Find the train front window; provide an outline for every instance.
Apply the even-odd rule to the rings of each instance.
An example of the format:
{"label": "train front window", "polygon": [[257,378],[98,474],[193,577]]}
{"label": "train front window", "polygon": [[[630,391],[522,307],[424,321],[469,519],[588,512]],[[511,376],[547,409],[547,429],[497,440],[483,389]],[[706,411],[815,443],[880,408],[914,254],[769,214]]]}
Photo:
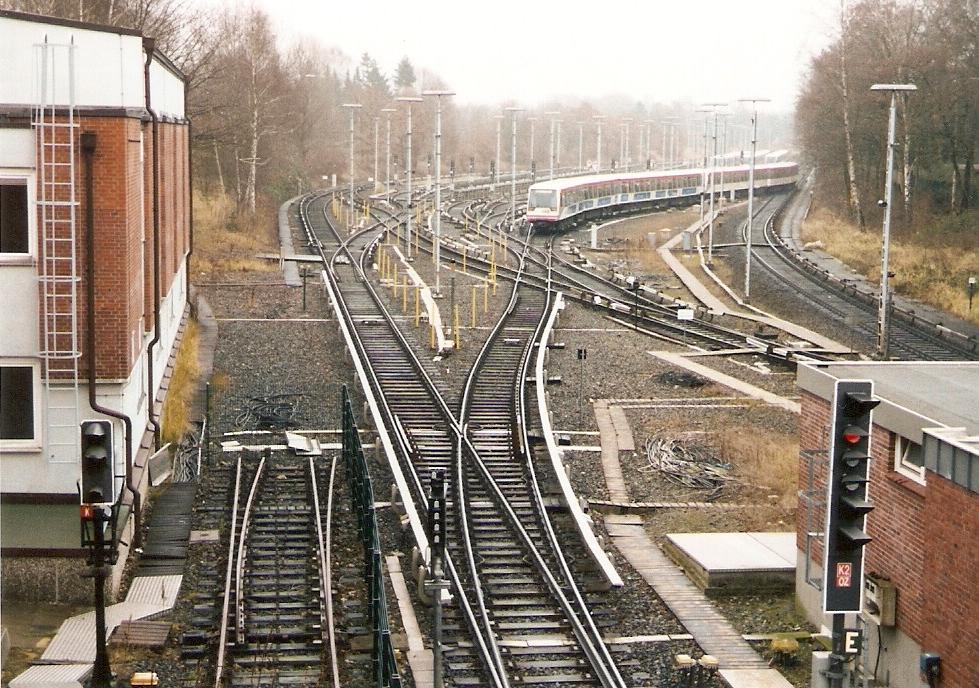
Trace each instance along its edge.
{"label": "train front window", "polygon": [[532,208],[544,208],[552,210],[557,210],[557,191],[553,190],[533,190],[530,192],[529,205]]}

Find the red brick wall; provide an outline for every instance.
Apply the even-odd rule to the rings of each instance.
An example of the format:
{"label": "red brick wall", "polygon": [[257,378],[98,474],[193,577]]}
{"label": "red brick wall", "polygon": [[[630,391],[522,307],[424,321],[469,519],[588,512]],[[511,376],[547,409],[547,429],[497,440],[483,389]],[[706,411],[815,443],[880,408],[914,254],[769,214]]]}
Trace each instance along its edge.
{"label": "red brick wall", "polygon": [[[152,327],[153,285],[152,281],[153,231],[152,175],[153,153],[150,125],[134,118],[114,117],[80,117],[76,140],[76,198],[79,203],[76,219],[76,262],[81,281],[78,286],[78,329],[82,354],[80,373],[83,378],[87,375],[89,356],[86,343],[87,321],[87,284],[85,170],[80,148],[80,133],[95,132],[97,139],[93,168],[94,193],[96,346],[96,374],[99,379],[128,378],[142,345],[141,319],[145,316],[146,330]],[[189,242],[189,193],[187,155],[187,126],[178,124],[160,124],[160,139],[161,277],[161,296],[165,296],[182,264]],[[62,170],[60,180],[67,181],[67,174]]]}
{"label": "red brick wall", "polygon": [[923,650],[941,653],[943,660],[943,688],[974,688],[979,685],[979,574],[979,496],[936,474],[928,472],[927,497],[920,515],[923,525],[921,542],[927,544],[920,580],[922,601],[920,608],[920,624]]}
{"label": "red brick wall", "polygon": [[[96,366],[97,378],[127,378],[134,363],[132,344],[142,313],[142,244],[139,229],[140,216],[139,179],[140,174],[139,145],[140,122],[134,119],[95,117],[80,119],[79,132],[94,132],[98,136],[93,166],[95,255]],[[87,332],[87,262],[85,254],[86,229],[84,222],[86,207],[84,192],[86,180],[83,162],[79,153],[78,193],[80,204],[78,220],[79,264],[82,281],[80,286],[79,313],[80,333]],[[88,351],[83,339],[82,370],[87,370]]]}
{"label": "red brick wall", "polygon": [[[976,582],[979,574],[979,496],[931,472],[926,473],[927,487],[917,484],[894,470],[894,434],[875,425],[872,433],[869,495],[876,507],[868,516],[867,531],[874,539],[866,548],[865,572],[890,579],[897,587],[897,625],[900,630],[921,645],[924,651],[937,652],[943,657],[943,688],[974,688],[979,685],[979,595]],[[826,447],[831,403],[803,390],[800,426],[800,445],[805,449]],[[805,505],[801,502],[797,514],[797,546],[805,549]],[[804,489],[808,480],[808,464],[803,458],[800,462],[800,489]],[[825,462],[818,462],[817,486],[825,490]]]}

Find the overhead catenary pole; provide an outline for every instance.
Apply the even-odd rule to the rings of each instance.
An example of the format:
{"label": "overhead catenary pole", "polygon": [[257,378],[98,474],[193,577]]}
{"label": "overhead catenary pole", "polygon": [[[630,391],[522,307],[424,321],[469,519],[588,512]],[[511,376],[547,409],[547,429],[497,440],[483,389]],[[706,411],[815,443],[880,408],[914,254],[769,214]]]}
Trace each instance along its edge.
{"label": "overhead catenary pole", "polygon": [[631,163],[630,142],[630,134],[632,118],[623,118],[624,140],[624,149],[622,163],[622,169],[628,171]]}
{"label": "overhead catenary pole", "polygon": [[530,146],[529,164],[532,175],[532,181],[536,181],[535,146],[535,126],[538,119],[537,117],[529,117],[527,118],[530,123]]}
{"label": "overhead catenary pole", "polygon": [[516,152],[517,128],[517,113],[523,110],[523,108],[515,107],[508,107],[504,109],[511,114],[512,123],[511,150],[511,173],[510,226],[512,231],[516,223],[515,211],[516,207],[516,188],[517,166]]}
{"label": "overhead catenary pole", "polygon": [[895,142],[896,114],[896,97],[898,92],[909,92],[918,90],[915,84],[873,84],[871,91],[890,91],[891,95],[888,126],[887,163],[885,196],[882,202],[884,210],[881,263],[881,281],[878,313],[877,342],[877,357],[885,361],[889,356],[889,329],[888,316],[890,295],[889,290],[889,243],[893,181],[893,170]]}
{"label": "overhead catenary pole", "polygon": [[708,225],[708,265],[712,264],[713,243],[714,215],[715,180],[716,174],[717,144],[717,138],[718,130],[717,121],[718,113],[717,108],[725,106],[727,103],[707,103],[706,106],[711,108],[714,115],[714,124],[712,141],[713,147],[710,163],[710,182],[709,191],[710,195]]}
{"label": "overhead catenary pole", "polygon": [[407,205],[406,238],[406,247],[407,257],[410,259],[412,255],[412,223],[413,211],[412,186],[412,103],[418,102],[422,102],[423,98],[415,96],[405,96],[396,98],[398,101],[407,103],[407,130],[406,134],[407,150],[406,160],[407,164],[406,180],[408,201]]}
{"label": "overhead catenary pole", "polygon": [[495,115],[494,118],[496,121],[496,157],[495,168],[491,186],[491,190],[495,190],[495,186],[500,183],[501,153],[501,130],[503,115]]}
{"label": "overhead catenary pole", "polygon": [[746,247],[744,287],[744,299],[747,303],[750,299],[750,285],[753,215],[754,179],[756,160],[757,116],[757,102],[770,102],[770,99],[760,98],[747,98],[738,100],[739,102],[752,102],[751,132],[751,155],[749,171],[748,212],[746,235]]}
{"label": "overhead catenary pole", "polygon": [[352,103],[345,103],[340,107],[347,108],[350,114],[349,121],[349,161],[350,165],[349,176],[349,201],[348,226],[348,234],[352,234],[353,230],[355,201],[354,192],[354,119],[356,110],[362,107],[362,104]]}
{"label": "overhead catenary pole", "polygon": [[423,96],[435,97],[437,106],[436,113],[435,156],[435,202],[434,245],[435,279],[435,294],[440,296],[440,268],[441,258],[440,254],[441,234],[441,151],[442,147],[441,140],[441,97],[455,95],[453,91],[443,90],[430,90],[423,92]]}
{"label": "overhead catenary pole", "polygon": [[379,169],[378,165],[379,153],[379,126],[380,118],[376,115],[373,119],[374,123],[374,173],[372,181],[372,186],[375,193],[376,193],[378,185]]}
{"label": "overhead catenary pole", "polygon": [[386,114],[386,162],[385,185],[385,200],[390,202],[391,173],[390,165],[391,161],[391,113],[396,112],[396,108],[384,108],[380,111]]}
{"label": "overhead catenary pole", "polygon": [[596,172],[601,173],[602,141],[602,122],[604,119],[604,115],[594,115],[593,118],[596,122],[597,126],[596,162]]}
{"label": "overhead catenary pole", "polygon": [[555,110],[544,113],[550,117],[549,162],[549,179],[553,179],[555,172],[555,139],[556,117],[561,114]]}

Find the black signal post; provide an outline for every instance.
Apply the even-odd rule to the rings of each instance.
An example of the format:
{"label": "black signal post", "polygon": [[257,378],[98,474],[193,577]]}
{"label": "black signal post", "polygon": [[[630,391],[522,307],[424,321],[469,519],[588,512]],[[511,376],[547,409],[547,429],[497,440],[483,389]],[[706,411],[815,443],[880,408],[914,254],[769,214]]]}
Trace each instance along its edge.
{"label": "black signal post", "polygon": [[[82,531],[82,545],[90,549],[90,574],[94,581],[95,631],[95,659],[89,683],[90,688],[112,688],[112,675],[107,653],[104,586],[108,573],[106,551],[113,548],[113,536],[106,542],[106,526],[113,524],[112,512],[114,471],[112,422],[107,420],[90,420],[81,422],[81,499],[80,512]],[[113,559],[110,553],[109,562]]]}
{"label": "black signal post", "polygon": [[842,687],[844,662],[846,658],[844,643],[844,613],[860,613],[862,605],[864,547],[872,540],[865,531],[865,518],[874,507],[868,498],[868,491],[872,411],[880,402],[874,398],[872,382],[864,380],[837,380],[834,394],[827,496],[827,523],[824,540],[823,611],[833,615],[833,650],[829,674],[832,687]]}

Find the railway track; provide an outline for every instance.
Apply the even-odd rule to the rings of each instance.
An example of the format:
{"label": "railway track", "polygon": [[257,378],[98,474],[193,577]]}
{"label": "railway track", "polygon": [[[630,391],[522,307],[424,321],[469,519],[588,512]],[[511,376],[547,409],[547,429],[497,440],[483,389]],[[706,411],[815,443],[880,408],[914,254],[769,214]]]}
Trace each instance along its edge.
{"label": "railway track", "polygon": [[323,515],[320,508],[318,467],[311,458],[303,458],[267,451],[256,464],[239,455],[234,473],[234,492],[222,610],[213,683],[214,687],[321,686],[328,680],[335,685],[337,673],[335,653],[326,651],[331,645],[328,599],[326,593],[330,585],[326,550],[322,534]]}
{"label": "railway track", "polygon": [[[445,610],[446,656],[445,672],[448,685],[623,685],[582,601],[570,572],[555,575],[563,558],[547,519],[539,490],[527,483],[526,437],[515,432],[523,413],[518,408],[527,358],[548,302],[547,293],[524,286],[514,291],[506,314],[490,339],[456,413],[439,392],[366,278],[379,232],[366,232],[343,241],[313,202],[304,205],[303,217],[313,246],[337,245],[333,256],[324,256],[340,309],[353,332],[357,348],[384,413],[394,431],[396,447],[416,504],[426,508],[429,500],[422,478],[441,468],[449,478],[446,504],[447,542],[446,571],[452,593]],[[514,355],[525,363],[514,366]]]}
{"label": "railway track", "polygon": [[[828,317],[845,324],[863,344],[865,349],[872,350],[877,346],[877,302],[847,283],[832,279],[828,274],[804,261],[789,247],[778,228],[783,223],[786,205],[781,205],[757,225],[753,239],[753,256],[773,279],[790,292],[805,294],[807,304]],[[902,360],[974,360],[979,358],[978,343],[952,333],[947,336],[940,336],[934,325],[910,320],[891,310],[889,343],[890,357]]]}

